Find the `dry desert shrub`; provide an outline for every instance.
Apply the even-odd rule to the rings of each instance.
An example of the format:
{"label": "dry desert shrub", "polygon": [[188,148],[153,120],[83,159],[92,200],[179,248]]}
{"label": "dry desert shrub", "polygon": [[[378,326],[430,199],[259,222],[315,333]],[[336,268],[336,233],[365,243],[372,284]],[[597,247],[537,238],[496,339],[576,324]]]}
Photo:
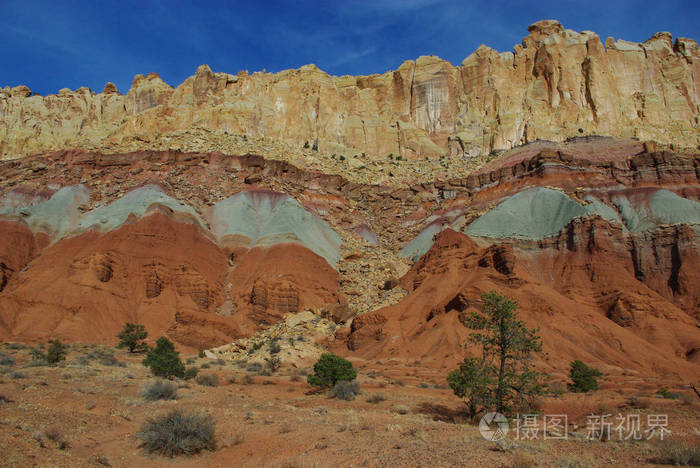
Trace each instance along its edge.
{"label": "dry desert shrub", "polygon": [[217,374],[206,374],[197,376],[196,381],[199,385],[206,386],[214,387],[218,386],[219,380]]}
{"label": "dry desert shrub", "polygon": [[517,451],[513,453],[511,462],[509,467],[514,468],[532,468],[538,465],[537,464],[535,458],[530,454],[526,452],[521,451]]}
{"label": "dry desert shrub", "polygon": [[572,456],[566,456],[558,458],[555,462],[555,468],[594,468],[598,466],[594,461],[587,458],[583,458]]}
{"label": "dry desert shrub", "polygon": [[684,405],[691,406],[695,404],[698,400],[696,396],[687,393],[683,393],[681,396],[681,400],[683,404]]}
{"label": "dry desert shrub", "polygon": [[110,467],[112,466],[107,457],[103,455],[92,455],[88,461],[93,465],[96,466],[101,466]]}
{"label": "dry desert shrub", "polygon": [[97,347],[85,356],[83,361],[96,360],[100,364],[106,366],[112,366],[125,367],[125,363],[118,361],[114,355],[114,352],[110,349],[102,347]]}
{"label": "dry desert shrub", "polygon": [[333,387],[330,391],[329,394],[330,397],[344,400],[349,401],[354,400],[355,397],[360,394],[360,383],[356,380],[351,381],[339,380]]}
{"label": "dry desert shrub", "polygon": [[152,401],[159,400],[165,400],[176,399],[178,387],[176,383],[165,380],[157,380],[145,383],[141,389],[140,394],[144,399]]}
{"label": "dry desert shrub", "polygon": [[651,461],[656,464],[664,465],[683,466],[692,466],[696,467],[700,466],[700,445],[684,440],[668,440],[661,444],[657,447]]}
{"label": "dry desert shrub", "polygon": [[649,404],[648,400],[640,398],[639,396],[633,395],[628,398],[626,402],[627,406],[634,409],[645,409],[649,407]]}
{"label": "dry desert shrub", "polygon": [[170,457],[181,455],[193,455],[205,450],[216,450],[216,441],[213,418],[209,415],[195,412],[187,412],[177,409],[162,416],[147,420],[136,435],[141,442],[139,448],[143,448],[148,452]]}
{"label": "dry desert shrub", "polygon": [[44,431],[44,437],[48,440],[54,442],[59,449],[63,450],[69,447],[68,443],[64,439],[60,431],[57,427],[50,427]]}
{"label": "dry desert shrub", "polygon": [[367,402],[374,404],[376,404],[386,400],[387,398],[385,395],[381,394],[374,394],[369,397],[368,396]]}

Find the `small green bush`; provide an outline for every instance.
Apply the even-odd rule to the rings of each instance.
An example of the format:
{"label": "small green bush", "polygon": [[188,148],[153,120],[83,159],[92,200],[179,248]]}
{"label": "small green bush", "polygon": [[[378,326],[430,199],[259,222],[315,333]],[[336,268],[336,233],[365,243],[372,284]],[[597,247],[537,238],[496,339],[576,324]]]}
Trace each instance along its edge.
{"label": "small green bush", "polygon": [[360,385],[357,380],[349,381],[343,380],[339,380],[334,386],[329,393],[330,397],[344,400],[349,401],[354,400],[356,396],[360,394]]}
{"label": "small green bush", "polygon": [[144,352],[148,350],[148,346],[143,341],[148,335],[144,325],[138,324],[126,323],[122,331],[116,336],[120,340],[117,346],[119,348],[128,348],[130,353],[140,352]]}
{"label": "small green bush", "polygon": [[152,401],[159,400],[167,400],[176,399],[177,389],[177,385],[173,382],[165,380],[156,380],[156,381],[145,383],[141,389],[140,394],[144,399]]}
{"label": "small green bush", "polygon": [[5,366],[14,366],[16,362],[14,358],[6,354],[2,353],[0,353],[0,365]]}
{"label": "small green bush", "polygon": [[217,374],[206,374],[197,376],[196,381],[199,385],[206,386],[214,387],[218,386],[219,381]]}
{"label": "small green bush", "polygon": [[580,360],[576,360],[571,363],[570,373],[569,375],[572,382],[568,386],[569,390],[573,392],[578,392],[585,393],[585,392],[598,390],[598,384],[596,378],[601,376],[602,374],[599,370],[588,366]]}
{"label": "small green bush", "polygon": [[46,361],[50,364],[54,364],[59,362],[65,360],[67,352],[67,347],[58,340],[51,340],[50,345],[46,353]]}
{"label": "small green bush", "polygon": [[140,429],[136,436],[141,442],[140,447],[151,453],[172,457],[180,455],[193,455],[205,450],[216,450],[216,439],[213,418],[209,415],[191,412],[186,412],[176,409],[163,416],[147,420]]}
{"label": "small green bush", "polygon": [[198,369],[194,367],[188,367],[185,371],[183,378],[186,380],[190,380],[196,377],[198,373]]}
{"label": "small green bush", "polygon": [[670,391],[666,388],[661,388],[656,394],[665,399],[679,399],[681,398],[681,394],[677,392],[672,392]]}
{"label": "small green bush", "polygon": [[32,359],[27,365],[27,367],[37,367],[50,365],[46,359],[46,355],[38,349],[34,349],[30,352]]}
{"label": "small green bush", "polygon": [[31,360],[27,367],[35,367],[58,363],[59,362],[65,360],[67,352],[67,347],[58,340],[52,340],[46,353],[41,351],[42,345],[37,348],[31,350],[32,362]]}
{"label": "small green bush", "polygon": [[250,363],[246,368],[247,373],[248,372],[255,373],[259,373],[262,371],[263,367],[261,363],[255,362],[254,363]]}
{"label": "small green bush", "polygon": [[142,361],[143,365],[149,367],[153,375],[166,378],[175,377],[184,377],[185,371],[185,367],[179,356],[179,352],[175,351],[174,344],[165,337],[160,337],[156,343],[156,347],[149,350],[146,358]]}
{"label": "small green bush", "polygon": [[310,385],[323,388],[328,388],[332,387],[339,381],[353,381],[357,376],[357,372],[349,361],[337,355],[330,353],[323,353],[314,366],[314,374],[307,375],[307,381]]}

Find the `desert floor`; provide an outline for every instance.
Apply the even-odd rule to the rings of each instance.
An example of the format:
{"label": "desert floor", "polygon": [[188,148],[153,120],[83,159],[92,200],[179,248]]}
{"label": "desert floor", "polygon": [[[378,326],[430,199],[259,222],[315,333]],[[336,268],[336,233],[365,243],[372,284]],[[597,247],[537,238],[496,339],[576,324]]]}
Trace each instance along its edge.
{"label": "desert floor", "polygon": [[[200,385],[193,381],[179,381],[177,400],[147,401],[140,396],[140,388],[151,379],[150,371],[139,362],[144,356],[94,345],[71,345],[66,360],[55,366],[29,367],[31,347],[6,342],[0,351],[15,362],[0,368],[0,466],[131,466],[269,466],[292,467],[321,466],[546,466],[569,467],[604,466],[646,466],[658,462],[661,451],[682,444],[700,446],[700,400],[690,391],[666,399],[645,390],[607,388],[587,395],[565,393],[543,398],[539,410],[539,421],[548,413],[568,413],[568,439],[546,441],[540,429],[535,440],[516,440],[513,420],[505,443],[497,444],[482,437],[477,426],[467,421],[462,411],[463,403],[437,377],[427,382],[414,377],[421,373],[389,363],[357,364],[363,394],[351,401],[332,399],[325,393],[313,393],[303,377],[311,370],[283,368],[269,376],[248,371],[244,363],[232,363],[183,355],[201,374],[218,374],[219,385],[214,387]],[[176,408],[193,409],[214,415],[219,449],[190,457],[163,458],[141,451],[135,435],[146,419]],[[669,435],[640,441],[621,440],[615,433],[608,441],[587,440],[587,414],[639,415],[644,427],[649,415],[667,414]]]}

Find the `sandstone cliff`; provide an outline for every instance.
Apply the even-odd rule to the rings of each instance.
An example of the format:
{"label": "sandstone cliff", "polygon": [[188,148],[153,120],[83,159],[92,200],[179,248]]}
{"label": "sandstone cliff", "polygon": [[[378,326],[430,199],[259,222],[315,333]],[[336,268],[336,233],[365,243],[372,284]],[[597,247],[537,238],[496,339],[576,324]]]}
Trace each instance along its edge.
{"label": "sandstone cliff", "polygon": [[[499,52],[482,45],[457,67],[434,56],[404,62],[397,70],[370,76],[331,76],[312,65],[276,73],[213,73],[207,65],[200,66],[195,74],[174,89],[154,74],[136,76],[128,93],[121,96],[110,82],[100,94],[85,88],[42,97],[23,86],[0,90],[0,158],[7,159],[63,148],[90,148],[110,151],[167,148],[167,136],[194,129],[206,129],[213,135],[237,135],[287,143],[297,148],[317,141],[320,152],[346,154],[364,153],[385,159],[389,152],[409,159],[444,155],[468,157],[517,146],[538,139],[561,140],[581,133],[622,136],[692,147],[700,145],[700,49],[696,41],[660,33],[641,44],[608,38],[604,45],[596,33],[567,31],[559,22],[548,20],[530,25],[528,36],[510,52]],[[223,150],[212,146],[206,136],[198,142],[198,151]]]}

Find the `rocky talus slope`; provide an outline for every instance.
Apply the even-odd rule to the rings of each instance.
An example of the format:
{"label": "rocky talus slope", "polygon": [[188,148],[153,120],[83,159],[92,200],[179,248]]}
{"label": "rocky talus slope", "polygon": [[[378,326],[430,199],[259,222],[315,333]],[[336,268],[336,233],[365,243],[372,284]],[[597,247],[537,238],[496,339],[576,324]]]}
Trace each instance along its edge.
{"label": "rocky talus slope", "polygon": [[[700,142],[698,123],[700,104],[700,49],[695,40],[659,33],[642,43],[600,38],[591,31],[575,32],[550,19],[530,25],[527,36],[512,51],[498,52],[486,46],[479,47],[457,67],[436,57],[420,57],[382,75],[333,77],[311,65],[275,73],[215,73],[205,64],[176,88],[164,82],[154,73],[136,76],[129,91],[121,95],[111,82],[100,94],[85,88],[60,90],[57,95],[38,96],[25,86],[0,90],[0,158],[9,159],[54,150],[81,148],[113,153],[146,149],[195,151],[240,154],[250,151],[300,163],[315,154],[349,157],[365,153],[368,161],[387,159],[389,154],[411,160],[429,158],[469,158],[511,148],[540,139],[559,141],[583,133],[649,139],[682,147],[696,147]],[[304,153],[303,143],[319,151]],[[358,162],[355,169],[368,163]]]}

